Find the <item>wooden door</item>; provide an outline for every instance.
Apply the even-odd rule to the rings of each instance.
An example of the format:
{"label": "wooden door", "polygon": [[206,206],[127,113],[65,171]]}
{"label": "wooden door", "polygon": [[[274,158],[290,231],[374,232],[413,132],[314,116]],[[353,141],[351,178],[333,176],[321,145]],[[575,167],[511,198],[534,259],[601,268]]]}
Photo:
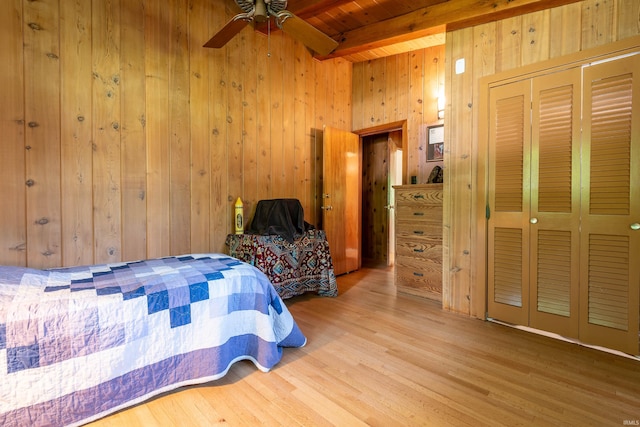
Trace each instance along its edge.
{"label": "wooden door", "polygon": [[528,325],[529,319],[529,279],[528,275],[529,257],[530,165],[530,81],[523,81],[490,89],[489,157],[488,238],[487,268],[488,292],[488,316],[515,324]]}
{"label": "wooden door", "polygon": [[578,338],[579,308],[579,257],[580,219],[580,117],[581,95],[581,68],[577,67],[569,70],[534,78],[532,82],[532,118],[530,232],[529,280],[530,284],[530,326],[570,337]]}
{"label": "wooden door", "polygon": [[580,68],[510,84],[492,89],[491,98],[490,188],[489,207],[489,316],[506,321],[577,338],[579,317],[579,266],[580,186]]}
{"label": "wooden door", "polygon": [[361,218],[360,214],[361,198],[361,157],[359,135],[325,126],[323,133],[323,202],[322,211],[323,227],[326,233],[334,265],[334,273],[338,275],[357,270],[360,266],[360,238]]}
{"label": "wooden door", "polygon": [[582,234],[581,243],[580,338],[584,341],[638,355],[640,263],[640,54],[630,57],[586,67],[584,71],[583,125],[582,206]]}

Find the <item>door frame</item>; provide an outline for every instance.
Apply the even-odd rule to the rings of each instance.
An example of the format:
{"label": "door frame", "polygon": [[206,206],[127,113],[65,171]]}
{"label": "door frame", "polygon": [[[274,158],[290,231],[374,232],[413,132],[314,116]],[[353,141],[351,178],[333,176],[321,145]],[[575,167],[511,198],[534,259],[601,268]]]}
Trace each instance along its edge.
{"label": "door frame", "polygon": [[362,144],[362,137],[378,134],[387,133],[394,131],[400,130],[402,133],[402,174],[403,180],[402,184],[407,184],[407,178],[405,174],[407,170],[408,157],[407,148],[408,141],[407,128],[407,120],[402,120],[400,121],[392,122],[367,128],[351,131],[359,136]]}

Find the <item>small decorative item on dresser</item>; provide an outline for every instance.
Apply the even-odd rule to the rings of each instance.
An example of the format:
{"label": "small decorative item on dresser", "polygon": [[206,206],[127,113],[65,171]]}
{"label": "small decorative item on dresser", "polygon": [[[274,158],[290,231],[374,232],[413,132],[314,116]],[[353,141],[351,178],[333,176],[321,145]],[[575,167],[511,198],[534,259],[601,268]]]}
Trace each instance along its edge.
{"label": "small decorative item on dresser", "polygon": [[410,294],[440,301],[442,300],[442,196],[443,184],[421,184],[415,185],[394,186],[396,214],[395,219],[395,255],[394,275],[397,292]]}
{"label": "small decorative item on dresser", "polygon": [[442,183],[443,181],[443,170],[440,166],[436,165],[432,170],[427,181],[427,183]]}

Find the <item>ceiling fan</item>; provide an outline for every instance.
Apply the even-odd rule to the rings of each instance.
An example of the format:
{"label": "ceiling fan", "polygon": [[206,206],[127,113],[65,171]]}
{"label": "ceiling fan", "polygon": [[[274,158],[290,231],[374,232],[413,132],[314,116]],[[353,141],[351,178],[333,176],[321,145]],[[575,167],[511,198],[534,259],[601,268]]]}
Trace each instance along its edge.
{"label": "ceiling fan", "polygon": [[235,0],[236,4],[244,11],[234,17],[203,46],[210,48],[221,48],[238,33],[250,22],[262,23],[267,21],[273,17],[277,26],[312,50],[321,55],[328,55],[337,47],[338,42],[329,37],[302,19],[298,18],[292,13],[286,10],[288,0]]}

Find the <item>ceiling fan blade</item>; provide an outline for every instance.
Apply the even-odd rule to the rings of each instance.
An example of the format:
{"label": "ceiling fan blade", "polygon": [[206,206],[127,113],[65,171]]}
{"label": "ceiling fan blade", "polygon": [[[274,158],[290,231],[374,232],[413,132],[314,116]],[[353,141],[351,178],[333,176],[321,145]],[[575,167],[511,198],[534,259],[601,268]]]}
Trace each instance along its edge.
{"label": "ceiling fan blade", "polygon": [[204,47],[211,48],[221,48],[245,27],[251,20],[246,14],[239,14],[232,19],[206,43],[205,42]]}
{"label": "ceiling fan blade", "polygon": [[339,43],[311,25],[287,11],[283,11],[277,14],[279,25],[283,31],[289,34],[309,48],[321,55],[327,55],[333,51],[337,47]]}

